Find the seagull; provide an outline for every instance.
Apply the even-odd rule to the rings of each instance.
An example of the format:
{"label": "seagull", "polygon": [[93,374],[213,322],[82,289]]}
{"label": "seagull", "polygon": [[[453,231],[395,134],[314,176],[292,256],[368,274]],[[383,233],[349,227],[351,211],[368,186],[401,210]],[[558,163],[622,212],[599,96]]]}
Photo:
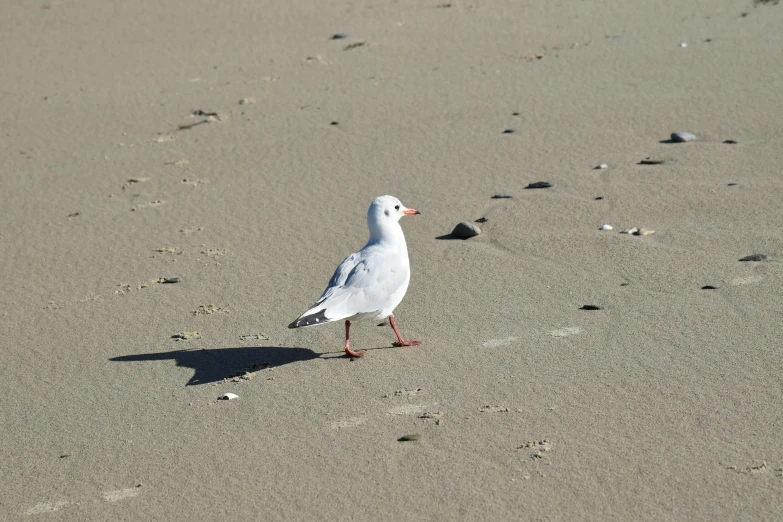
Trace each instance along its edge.
{"label": "seagull", "polygon": [[351,357],[364,357],[366,350],[353,351],[350,346],[349,331],[352,321],[368,319],[389,323],[397,338],[396,346],[417,346],[422,342],[412,340],[406,341],[401,336],[392,313],[402,300],[407,290],[410,279],[410,266],[405,238],[399,221],[403,216],[420,214],[418,210],[406,208],[396,197],[386,195],[376,198],[371,204],[366,216],[370,235],[367,244],[360,250],[346,257],[335,271],[325,290],[315,303],[297,319],[288,325],[289,328],[316,326],[336,321],[345,321],[345,353]]}

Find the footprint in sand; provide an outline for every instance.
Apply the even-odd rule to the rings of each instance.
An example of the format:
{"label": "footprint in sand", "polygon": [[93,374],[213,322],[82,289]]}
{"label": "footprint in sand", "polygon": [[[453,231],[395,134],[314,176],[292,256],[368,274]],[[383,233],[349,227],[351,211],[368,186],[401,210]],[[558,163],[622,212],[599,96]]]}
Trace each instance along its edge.
{"label": "footprint in sand", "polygon": [[332,426],[333,429],[340,429],[353,427],[361,425],[366,424],[368,418],[364,417],[351,417],[333,423]]}
{"label": "footprint in sand", "polygon": [[434,403],[432,404],[411,404],[403,405],[391,408],[387,412],[388,414],[395,415],[420,415],[430,410],[438,404]]}
{"label": "footprint in sand", "polygon": [[231,311],[226,307],[221,306],[217,306],[213,304],[202,304],[195,310],[190,313],[194,316],[202,315],[223,314],[227,314]]}
{"label": "footprint in sand", "polygon": [[545,458],[548,452],[550,452],[552,448],[552,443],[548,440],[545,439],[537,441],[529,441],[518,447],[517,450],[522,450],[527,452],[527,456],[530,460],[535,461],[541,460]]}
{"label": "footprint in sand", "polygon": [[149,285],[145,282],[140,282],[138,283],[125,283],[118,285],[119,289],[115,290],[113,294],[124,295],[131,292],[136,290],[140,290],[148,287]]}
{"label": "footprint in sand", "polygon": [[73,503],[66,500],[58,500],[60,501],[46,502],[40,503],[28,509],[26,512],[27,515],[34,515],[55,512],[64,507]]}
{"label": "footprint in sand", "polygon": [[[78,502],[74,502],[67,500],[58,500],[56,501],[42,502],[28,509],[25,513],[27,515],[36,515],[55,512],[64,507],[74,504],[78,504]],[[102,494],[103,500],[107,502],[114,502],[138,496],[140,492],[141,484],[134,487],[108,491]]]}
{"label": "footprint in sand", "polygon": [[763,278],[762,276],[746,276],[733,279],[731,282],[732,285],[737,286],[758,284]]}
{"label": "footprint in sand", "polygon": [[166,200],[157,200],[148,203],[144,203],[137,205],[130,209],[132,211],[136,211],[139,209],[150,207],[156,207],[164,204]]}
{"label": "footprint in sand", "polygon": [[582,329],[579,327],[567,327],[558,329],[548,332],[551,336],[560,338],[569,336],[576,335],[582,332]]}
{"label": "footprint in sand", "polygon": [[408,397],[417,395],[423,391],[422,388],[417,388],[413,389],[407,389],[397,390],[391,393],[383,395],[382,398],[399,397],[405,396]]}
{"label": "footprint in sand", "polygon": [[519,337],[510,337],[502,339],[495,339],[489,340],[483,343],[482,342],[482,346],[486,348],[496,348],[509,345],[514,343]]}
{"label": "footprint in sand", "polygon": [[502,413],[509,412],[509,409],[506,407],[494,405],[486,405],[479,408],[478,411],[484,413]]}
{"label": "footprint in sand", "polygon": [[105,492],[103,493],[103,497],[105,501],[110,502],[115,502],[121,500],[138,496],[140,489],[140,485],[132,488],[127,488]]}

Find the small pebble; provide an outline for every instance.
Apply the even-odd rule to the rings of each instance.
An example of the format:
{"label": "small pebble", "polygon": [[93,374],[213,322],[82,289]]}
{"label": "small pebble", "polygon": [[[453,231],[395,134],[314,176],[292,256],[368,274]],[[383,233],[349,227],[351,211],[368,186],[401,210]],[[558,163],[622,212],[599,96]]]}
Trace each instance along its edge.
{"label": "small pebble", "polygon": [[344,39],[348,37],[349,35],[346,33],[336,33],[332,35],[330,39],[335,40]]}
{"label": "small pebble", "polygon": [[599,197],[595,197],[594,200],[602,200],[605,198],[602,196],[597,196]]}
{"label": "small pebble", "polygon": [[337,121],[332,121],[331,120],[330,125],[335,126],[339,125],[339,122]]}
{"label": "small pebble", "polygon": [[638,236],[646,236],[655,233],[655,231],[649,229],[639,228],[637,231],[632,233],[633,235]]}
{"label": "small pebble", "polygon": [[247,98],[243,98],[239,100],[239,104],[242,105],[246,105],[255,104],[256,102],[255,98],[249,97]]}
{"label": "small pebble", "polygon": [[494,195],[493,194],[492,199],[503,199],[512,198],[514,197],[510,194],[506,193],[498,193]]}
{"label": "small pebble", "polygon": [[580,310],[587,310],[591,311],[596,310],[601,310],[604,308],[596,305],[582,305],[584,306],[580,307]]}
{"label": "small pebble", "polygon": [[731,139],[723,141],[724,144],[737,144],[738,142],[736,140]]}
{"label": "small pebble", "polygon": [[488,221],[486,217],[481,217],[474,221],[477,223],[483,224],[484,223]]}
{"label": "small pebble", "polygon": [[512,116],[520,116],[520,113],[518,112],[514,112],[513,111]]}
{"label": "small pebble", "polygon": [[173,277],[169,278],[163,277],[165,278],[161,278],[161,283],[166,284],[173,284],[178,283],[182,280],[181,279],[180,277]]}
{"label": "small pebble", "polygon": [[769,258],[768,257],[768,256],[764,254],[753,254],[739,259],[739,261],[744,262],[756,262],[763,261]]}
{"label": "small pebble", "polygon": [[607,231],[613,230],[613,228],[611,225],[607,224],[603,224],[600,228],[600,230]]}
{"label": "small pebble", "polygon": [[607,169],[608,167],[608,165],[602,163],[594,168],[594,170],[598,170]]}
{"label": "small pebble", "polygon": [[632,227],[632,228],[625,229],[620,232],[622,234],[635,234],[640,230],[636,227]]}
{"label": "small pebble", "polygon": [[652,159],[648,157],[644,159],[639,162],[640,165],[656,165],[663,164],[665,160],[660,160]]}
{"label": "small pebble", "polygon": [[412,434],[408,435],[404,435],[396,440],[402,442],[411,441],[415,441],[420,440],[421,436],[417,434]]}
{"label": "small pebble", "polygon": [[718,288],[716,287],[711,285],[707,285],[700,288],[703,290],[713,290]]}
{"label": "small pebble", "polygon": [[478,235],[482,232],[479,227],[473,224],[466,221],[464,221],[455,226],[451,234],[453,237],[461,239],[467,239]]}
{"label": "small pebble", "polygon": [[630,284],[631,283],[623,282],[625,283],[621,283],[620,286],[629,286]]}
{"label": "small pebble", "polygon": [[683,42],[680,45],[681,48],[685,48],[687,47],[687,43]]}
{"label": "small pebble", "polygon": [[728,186],[735,186],[738,184],[736,183],[735,183],[731,182],[733,183],[728,183],[727,187]]}
{"label": "small pebble", "polygon": [[503,132],[503,134],[512,134],[516,132],[515,129],[505,129]]}
{"label": "small pebble", "polygon": [[232,400],[238,398],[238,395],[228,392],[229,393],[225,393],[218,397],[218,400]]}
{"label": "small pebble", "polygon": [[553,186],[552,184],[548,182],[541,181],[539,182],[530,183],[525,189],[538,189],[549,188]]}
{"label": "small pebble", "polygon": [[675,132],[671,134],[671,140],[675,142],[689,142],[693,141],[697,138],[694,134],[687,132]]}

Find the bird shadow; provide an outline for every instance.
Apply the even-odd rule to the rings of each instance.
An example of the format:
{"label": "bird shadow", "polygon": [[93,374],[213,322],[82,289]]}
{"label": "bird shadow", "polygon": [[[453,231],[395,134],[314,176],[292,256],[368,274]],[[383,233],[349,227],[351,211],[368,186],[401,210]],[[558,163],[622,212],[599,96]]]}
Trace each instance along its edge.
{"label": "bird shadow", "polygon": [[120,362],[163,361],[171,360],[175,361],[177,366],[192,368],[195,372],[186,385],[191,386],[221,381],[226,378],[231,378],[263,369],[277,367],[297,362],[329,357],[324,357],[310,349],[297,347],[244,347],[205,349],[187,349],[153,353],[132,354],[110,358],[111,361]]}
{"label": "bird shadow", "polygon": [[[356,361],[341,350],[337,352],[319,353],[307,348],[295,347],[270,347],[245,347],[202,349],[186,349],[163,352],[135,354],[113,357],[108,360],[116,362],[175,361],[177,366],[192,368],[195,373],[185,385],[190,386],[212,383],[243,376],[261,370],[278,367],[297,362],[318,359],[326,360],[333,359],[346,359]],[[392,345],[367,349],[369,353],[378,350],[398,348]]]}

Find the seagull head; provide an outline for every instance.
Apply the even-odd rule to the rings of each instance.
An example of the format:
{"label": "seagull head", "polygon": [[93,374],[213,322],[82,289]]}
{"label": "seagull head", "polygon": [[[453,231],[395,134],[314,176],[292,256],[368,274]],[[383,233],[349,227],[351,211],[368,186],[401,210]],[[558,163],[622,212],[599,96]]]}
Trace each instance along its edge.
{"label": "seagull head", "polygon": [[386,230],[392,230],[399,227],[398,223],[399,219],[406,215],[410,215],[421,214],[418,210],[406,208],[397,198],[389,195],[385,195],[377,198],[373,201],[369,208],[367,218],[372,237],[380,238],[386,235]]}

